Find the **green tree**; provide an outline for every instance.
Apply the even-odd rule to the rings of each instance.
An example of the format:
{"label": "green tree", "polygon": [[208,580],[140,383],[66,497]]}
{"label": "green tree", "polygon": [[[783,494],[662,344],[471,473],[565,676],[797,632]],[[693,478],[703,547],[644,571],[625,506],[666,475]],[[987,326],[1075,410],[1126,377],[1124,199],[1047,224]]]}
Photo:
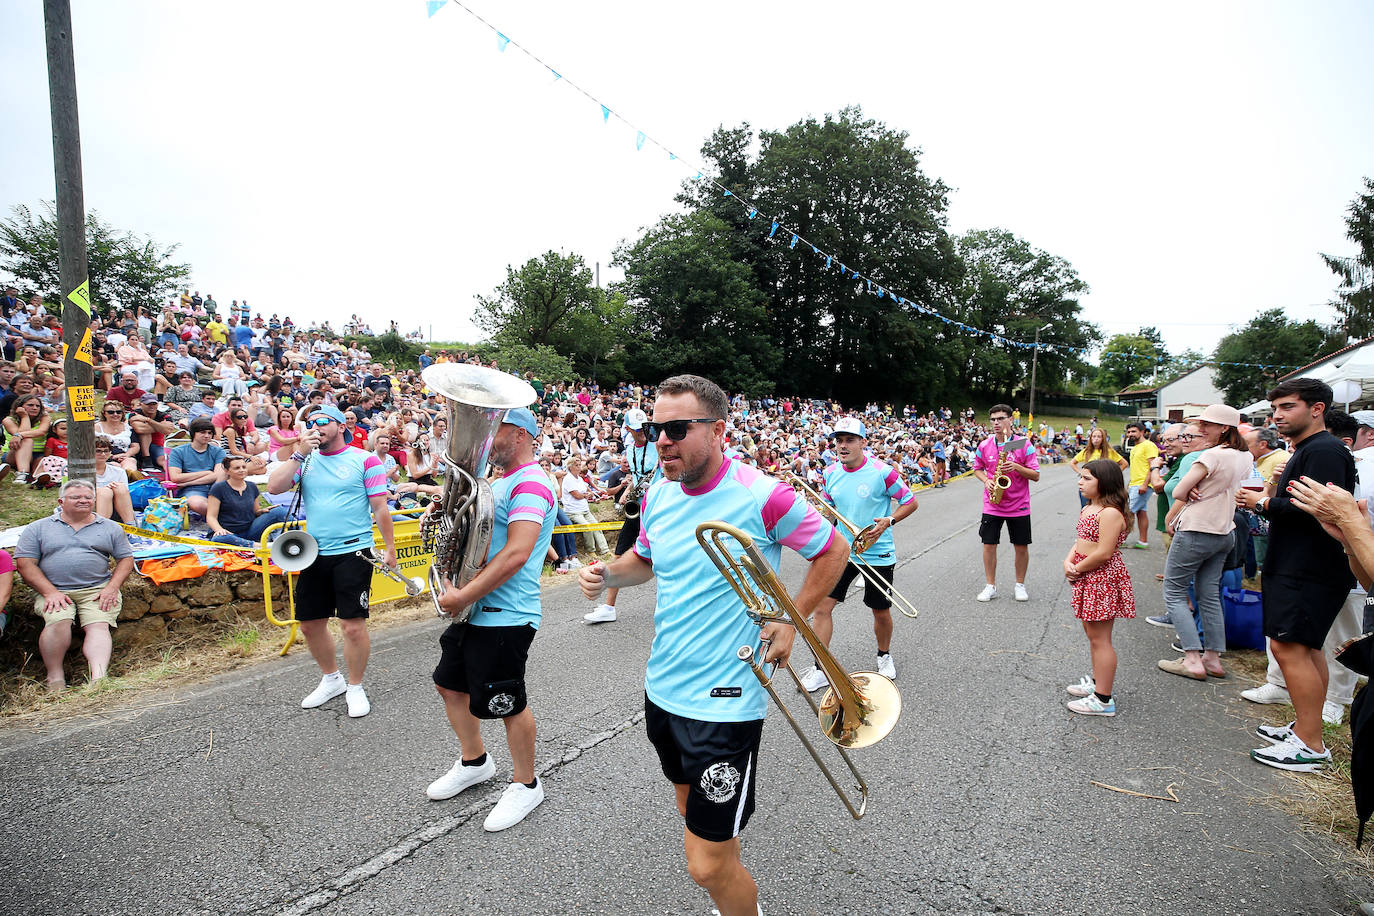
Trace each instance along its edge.
{"label": "green tree", "polygon": [[[1038,249],[1004,229],[970,231],[957,239],[957,250],[963,266],[963,275],[955,291],[951,317],[969,326],[994,331],[1014,341],[1033,341],[1036,329],[1051,324],[1039,335],[1042,346],[1037,362],[1037,387],[1044,392],[1054,391],[1090,369],[1077,350],[1090,348],[1101,336],[1096,326],[1081,320],[1079,298],[1089,290],[1068,261]],[[1028,386],[1033,350],[996,342],[937,321],[950,371],[957,374],[959,392],[1004,399]]]}
{"label": "green tree", "polygon": [[1094,389],[1103,394],[1114,394],[1121,390],[1135,386],[1147,379],[1154,377],[1170,366],[1170,357],[1155,328],[1143,328],[1136,334],[1117,334],[1112,336],[1103,348],[1099,358],[1099,366],[1094,383]]}
{"label": "green tree", "polygon": [[569,382],[578,377],[571,361],[551,346],[543,345],[531,347],[523,344],[486,342],[468,349],[485,362],[495,361],[498,368],[509,373],[521,375],[528,371],[535,377],[545,382]]}
{"label": "green tree", "polygon": [[1222,363],[1255,364],[1272,368],[1258,368],[1254,365],[1217,365],[1216,384],[1225,392],[1228,404],[1243,406],[1262,397],[1279,377],[1317,357],[1325,337],[1324,329],[1314,320],[1299,322],[1290,320],[1280,307],[1261,312],[1241,329],[1223,337],[1216,348],[1215,359]]}
{"label": "green tree", "polygon": [[[179,245],[161,246],[149,238],[140,238],[133,233],[117,231],[94,211],[88,211],[86,222],[86,234],[89,284],[92,304],[101,313],[112,307],[127,308],[156,305],[190,277],[190,265],[173,261]],[[58,228],[54,203],[43,201],[38,215],[22,204],[13,207],[11,217],[0,221],[0,268],[12,276],[26,294],[39,293],[48,302],[61,302],[66,291],[60,289]]]}
{"label": "green tree", "polygon": [[631,307],[636,336],[624,356],[630,377],[655,381],[685,371],[710,377],[727,390],[756,395],[771,392],[781,364],[781,352],[771,337],[765,300],[747,264],[729,256],[736,233],[709,211],[667,216],[637,241],[617,249],[614,263],[625,267],[625,280],[621,288]]}
{"label": "green tree", "polygon": [[[1335,306],[1337,311],[1336,329],[1347,338],[1362,338],[1374,336],[1374,179],[1367,177],[1363,179],[1364,191],[1349,206],[1346,217],[1347,237],[1356,247],[1356,255],[1347,257],[1322,254],[1323,260],[1340,280]],[[1330,341],[1333,349],[1344,344],[1344,340]]]}
{"label": "green tree", "polygon": [[475,321],[498,347],[522,346],[528,348],[549,347],[568,358],[577,372],[588,377],[616,368],[614,358],[626,335],[628,306],[623,298],[611,297],[594,285],[592,272],[579,255],[549,251],[539,258],[532,258],[519,268],[508,267],[506,280],[488,296],[479,296]]}

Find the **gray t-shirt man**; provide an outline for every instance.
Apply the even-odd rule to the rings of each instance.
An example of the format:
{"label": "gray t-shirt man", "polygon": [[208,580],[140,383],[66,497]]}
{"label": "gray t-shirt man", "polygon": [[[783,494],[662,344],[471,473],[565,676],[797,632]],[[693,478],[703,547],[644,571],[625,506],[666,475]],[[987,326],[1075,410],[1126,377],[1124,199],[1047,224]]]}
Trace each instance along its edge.
{"label": "gray t-shirt man", "polygon": [[110,558],[117,560],[132,556],[132,549],[122,529],[110,520],[100,517],[76,531],[57,514],[29,523],[21,534],[14,557],[34,559],[44,576],[58,589],[65,591],[103,586],[110,580]]}

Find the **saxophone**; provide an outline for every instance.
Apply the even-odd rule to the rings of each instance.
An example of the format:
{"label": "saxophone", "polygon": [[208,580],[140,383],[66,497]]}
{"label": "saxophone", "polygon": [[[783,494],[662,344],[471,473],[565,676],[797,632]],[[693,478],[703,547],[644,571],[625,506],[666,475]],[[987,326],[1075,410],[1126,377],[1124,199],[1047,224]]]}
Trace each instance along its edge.
{"label": "saxophone", "polygon": [[1011,442],[1009,441],[999,451],[999,457],[991,483],[988,489],[988,500],[993,505],[999,505],[1011,483],[1009,474],[1010,466],[1009,453]]}

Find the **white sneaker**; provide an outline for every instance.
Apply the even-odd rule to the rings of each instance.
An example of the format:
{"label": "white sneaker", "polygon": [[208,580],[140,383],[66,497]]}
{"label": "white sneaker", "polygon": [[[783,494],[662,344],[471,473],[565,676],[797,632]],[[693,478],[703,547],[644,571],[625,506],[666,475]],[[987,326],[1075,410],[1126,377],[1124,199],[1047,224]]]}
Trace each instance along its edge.
{"label": "white sneaker", "polygon": [[987,602],[996,597],[996,587],[990,584],[985,586],[981,592],[977,596],[977,600],[981,602]]}
{"label": "white sneaker", "polygon": [[484,829],[489,832],[497,832],[513,826],[521,821],[544,800],[542,780],[537,780],[535,787],[531,789],[520,783],[512,783],[506,788],[497,804],[484,822]]}
{"label": "white sneaker", "polygon": [[346,690],[346,698],[349,717],[358,718],[368,715],[371,709],[370,702],[362,685],[349,685]]}
{"label": "white sneaker", "polygon": [[877,669],[879,674],[891,680],[895,680],[897,675],[894,661],[890,653],[885,654],[879,654],[877,657]]}
{"label": "white sneaker", "polygon": [[1344,719],[1345,708],[1343,705],[1329,701],[1325,701],[1322,710],[1322,717],[1324,722],[1328,724],[1337,725],[1341,724]]}
{"label": "white sneaker", "polygon": [[1291,702],[1289,693],[1285,687],[1267,682],[1257,687],[1244,690],[1240,694],[1243,699],[1260,704],[1285,704]]}
{"label": "white sneaker", "polygon": [[617,618],[617,610],[613,605],[601,604],[594,610],[583,617],[584,621],[588,623],[597,623],[614,622]]}
{"label": "white sneaker", "polygon": [[337,696],[346,692],[347,684],[341,674],[336,673],[324,676],[317,687],[301,701],[301,707],[306,709],[318,707]]}
{"label": "white sneaker", "polygon": [[1089,675],[1084,675],[1077,683],[1066,686],[1065,691],[1071,696],[1081,698],[1086,697],[1095,693],[1095,681],[1093,677]]}
{"label": "white sneaker", "polygon": [[571,557],[566,561],[570,571],[582,568],[583,564],[576,557]]}
{"label": "white sneaker", "polygon": [[1023,602],[1029,600],[1029,595],[1023,583],[1019,582],[1015,584],[1014,591],[1014,600]]}
{"label": "white sneaker", "polygon": [[457,760],[451,769],[445,774],[429,784],[426,790],[427,797],[432,800],[444,800],[459,794],[467,788],[485,781],[495,775],[494,763],[489,753],[485,762],[479,766],[464,766],[461,759]]}
{"label": "white sneaker", "polygon": [[813,666],[803,673],[800,679],[803,687],[808,693],[814,692],[828,686],[829,682],[826,673],[817,667]]}
{"label": "white sneaker", "polygon": [[570,569],[566,561],[558,563],[555,567],[555,573],[569,573]]}

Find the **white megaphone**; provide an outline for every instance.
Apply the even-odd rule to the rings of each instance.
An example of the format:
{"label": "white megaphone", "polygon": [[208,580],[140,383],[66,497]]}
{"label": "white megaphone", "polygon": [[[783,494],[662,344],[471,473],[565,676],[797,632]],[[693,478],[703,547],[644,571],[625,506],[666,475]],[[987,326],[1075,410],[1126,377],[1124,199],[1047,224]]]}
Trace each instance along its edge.
{"label": "white megaphone", "polygon": [[283,533],[273,541],[270,551],[270,561],[287,573],[298,572],[311,565],[318,555],[319,551],[316,539],[305,531],[296,528]]}

